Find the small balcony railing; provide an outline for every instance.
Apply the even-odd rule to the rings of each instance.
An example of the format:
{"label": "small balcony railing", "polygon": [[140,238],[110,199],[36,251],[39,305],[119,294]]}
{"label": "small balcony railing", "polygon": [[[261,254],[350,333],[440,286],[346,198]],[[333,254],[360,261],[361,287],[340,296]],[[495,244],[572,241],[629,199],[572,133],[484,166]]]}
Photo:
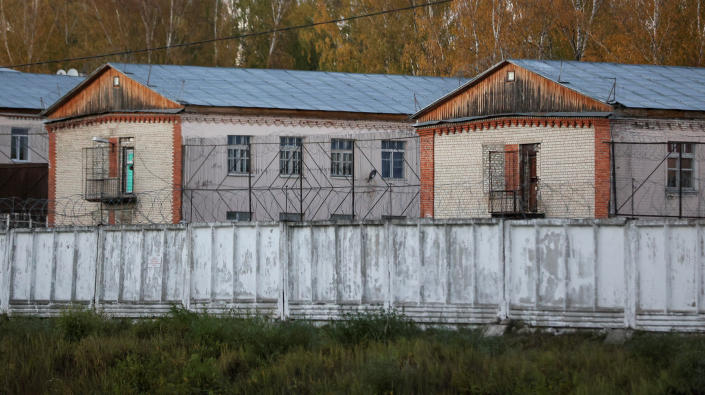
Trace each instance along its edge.
{"label": "small balcony railing", "polygon": [[136,197],[133,193],[125,193],[123,187],[122,179],[119,177],[113,177],[111,178],[104,178],[86,179],[84,197],[85,200],[96,202],[111,203],[122,203],[135,201]]}
{"label": "small balcony railing", "polygon": [[544,213],[540,209],[538,198],[538,190],[532,199],[525,199],[523,191],[519,190],[497,190],[489,192],[489,211],[492,216],[499,217],[542,217]]}

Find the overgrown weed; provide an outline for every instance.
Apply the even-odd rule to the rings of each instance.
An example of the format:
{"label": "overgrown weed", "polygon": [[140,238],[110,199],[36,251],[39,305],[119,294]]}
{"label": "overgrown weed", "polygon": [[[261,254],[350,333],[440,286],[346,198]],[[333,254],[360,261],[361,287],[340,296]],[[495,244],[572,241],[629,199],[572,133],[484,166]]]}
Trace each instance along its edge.
{"label": "overgrown weed", "polygon": [[352,314],[322,327],[299,321],[282,322],[259,316],[244,317],[235,315],[214,316],[175,308],[165,317],[138,320],[110,319],[92,311],[70,310],[53,319],[0,317],[0,393],[264,393],[556,393],[705,393],[705,336],[694,335],[638,333],[623,346],[604,345],[602,336],[592,333],[580,333],[557,336],[545,333],[525,334],[511,333],[502,337],[483,337],[481,330],[429,328],[424,330],[398,312],[379,311]]}

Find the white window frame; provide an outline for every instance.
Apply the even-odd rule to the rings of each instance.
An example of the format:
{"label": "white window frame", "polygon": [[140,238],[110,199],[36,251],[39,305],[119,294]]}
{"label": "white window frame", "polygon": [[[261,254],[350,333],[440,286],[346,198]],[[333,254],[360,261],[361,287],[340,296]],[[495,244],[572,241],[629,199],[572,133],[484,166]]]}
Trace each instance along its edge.
{"label": "white window frame", "polygon": [[280,136],[280,149],[279,153],[280,165],[279,175],[285,177],[299,177],[302,173],[300,167],[302,151],[302,137],[290,137]]}
{"label": "white window frame", "polygon": [[251,136],[239,135],[227,135],[227,171],[229,175],[243,175],[250,174],[251,168]]}
{"label": "white window frame", "polygon": [[[12,162],[30,162],[29,135],[29,129],[25,128],[11,128],[11,150],[10,154]],[[22,142],[24,139],[24,144],[25,158],[16,157],[17,155],[23,149]]]}
{"label": "white window frame", "polygon": [[[405,141],[395,140],[382,140],[381,160],[381,177],[387,179],[405,179],[405,165],[404,167],[406,146]],[[397,177],[394,172],[395,168],[395,162],[400,164],[399,171],[400,169],[400,173]]]}
{"label": "white window frame", "polygon": [[354,163],[353,156],[353,147],[354,141],[350,139],[331,139],[331,177],[349,177],[353,175],[353,169],[352,167]]}
{"label": "white window frame", "polygon": [[[668,142],[668,158],[666,164],[666,188],[669,193],[677,193],[681,190],[680,186],[681,180],[681,168],[683,160],[691,160],[691,168],[683,168],[683,172],[690,172],[690,186],[684,186],[682,189],[683,192],[695,192],[697,187],[695,183],[696,178],[695,175],[696,170],[695,149],[697,145],[691,142],[673,141],[675,142]],[[669,185],[669,175],[672,171],[675,172],[675,186]],[[671,166],[670,163],[673,158],[675,161],[675,166]]]}

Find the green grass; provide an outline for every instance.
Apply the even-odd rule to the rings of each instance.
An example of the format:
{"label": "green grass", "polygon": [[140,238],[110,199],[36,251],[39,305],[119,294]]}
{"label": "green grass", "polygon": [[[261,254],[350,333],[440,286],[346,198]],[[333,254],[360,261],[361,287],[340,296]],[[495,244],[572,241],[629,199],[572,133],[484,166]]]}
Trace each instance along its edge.
{"label": "green grass", "polygon": [[277,393],[419,393],[479,393],[484,394],[549,393],[608,394],[614,393],[663,394],[705,393],[705,336],[691,335],[638,333],[624,345],[604,345],[602,335],[594,333],[560,335],[511,333],[500,338],[485,338],[476,330],[421,329],[395,312],[348,316],[348,320],[319,328],[304,322],[279,322],[260,317],[216,317],[174,309],[168,316],[152,320],[108,319],[88,311],[70,311],[55,319],[19,318],[0,317],[0,393]]}

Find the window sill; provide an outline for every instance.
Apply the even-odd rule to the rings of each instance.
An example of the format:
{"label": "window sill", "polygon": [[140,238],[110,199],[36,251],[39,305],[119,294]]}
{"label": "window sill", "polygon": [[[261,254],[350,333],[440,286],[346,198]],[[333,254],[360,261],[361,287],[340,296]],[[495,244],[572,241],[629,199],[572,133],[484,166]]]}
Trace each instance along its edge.
{"label": "window sill", "polygon": [[11,159],[11,162],[16,163],[30,163],[30,160]]}
{"label": "window sill", "polygon": [[[282,178],[293,178],[297,179],[302,177],[301,175],[295,175],[279,174],[279,177]],[[303,177],[304,179],[305,177],[305,176]]]}
{"label": "window sill", "polygon": [[330,175],[331,178],[338,179],[348,179],[352,178],[352,174],[348,175]]}
{"label": "window sill", "polygon": [[[678,196],[681,191],[678,188],[666,188],[665,192],[667,196]],[[694,195],[698,194],[698,190],[697,190],[693,188],[684,188],[682,191],[683,196],[684,195]]]}
{"label": "window sill", "polygon": [[232,177],[249,177],[251,174],[254,175],[254,171],[253,173],[230,173],[230,171],[227,175],[227,176]]}

